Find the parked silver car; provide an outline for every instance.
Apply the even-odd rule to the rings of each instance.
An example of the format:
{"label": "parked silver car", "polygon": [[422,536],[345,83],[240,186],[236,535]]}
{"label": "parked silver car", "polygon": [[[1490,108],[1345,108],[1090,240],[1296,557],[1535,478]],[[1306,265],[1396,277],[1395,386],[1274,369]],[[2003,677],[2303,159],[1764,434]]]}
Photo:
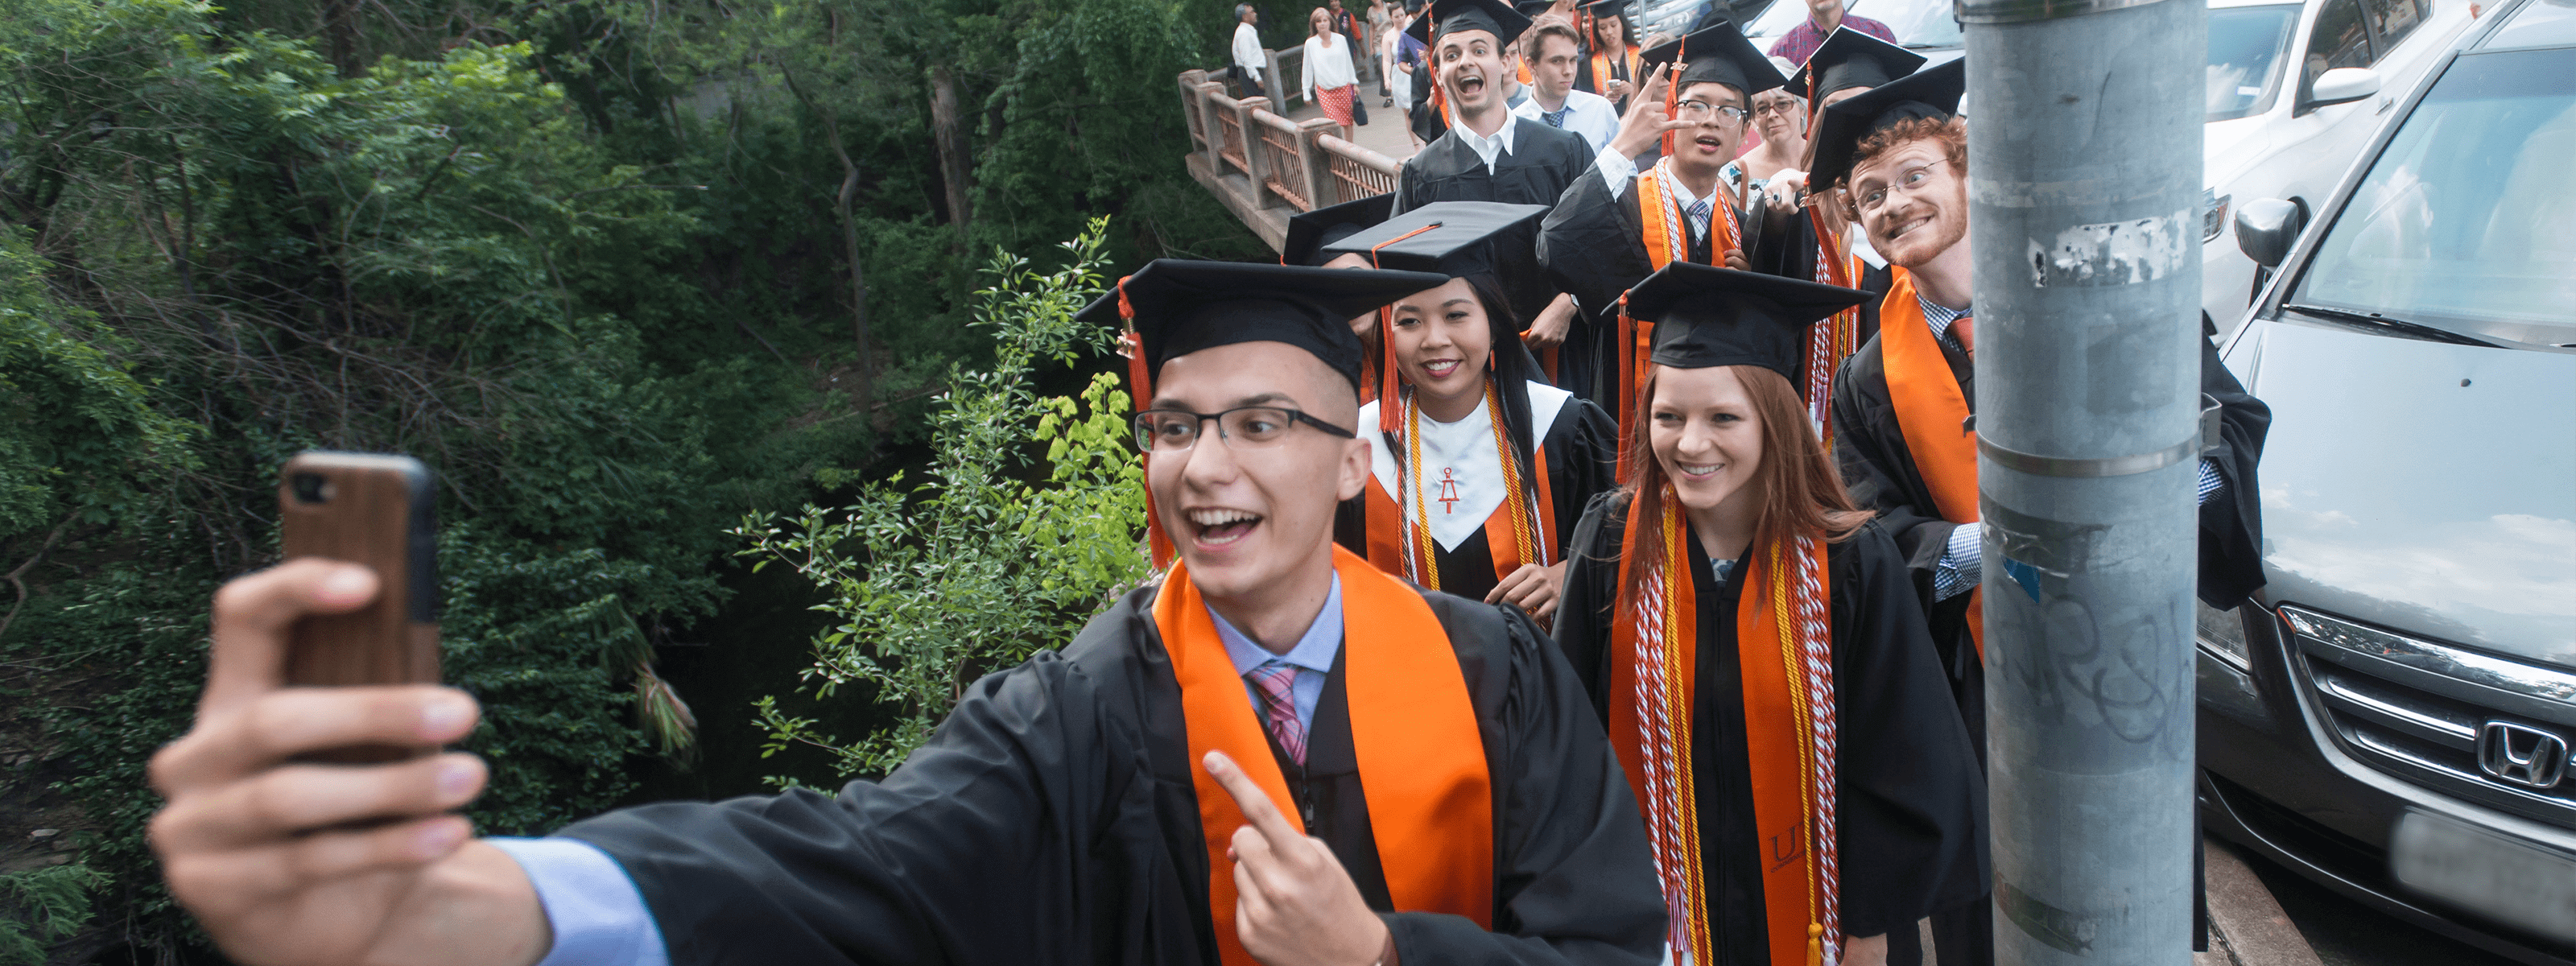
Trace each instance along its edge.
{"label": "parked silver car", "polygon": [[2304,232],[2300,207],[2278,198],[2240,204],[2234,226],[2247,255],[2279,272],[2223,352],[2230,367],[2274,412],[2260,474],[2267,586],[2236,612],[2201,611],[2198,666],[2201,797],[2206,826],[2375,909],[2525,963],[2576,964],[2576,957],[2576,517],[2576,163],[2576,0],[2515,0],[2498,6],[2408,97]]}

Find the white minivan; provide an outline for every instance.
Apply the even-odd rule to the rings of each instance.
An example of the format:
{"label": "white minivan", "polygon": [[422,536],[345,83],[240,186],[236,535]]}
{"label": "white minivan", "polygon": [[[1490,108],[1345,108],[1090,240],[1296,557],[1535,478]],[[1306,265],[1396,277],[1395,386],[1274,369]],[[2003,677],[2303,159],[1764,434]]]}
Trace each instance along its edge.
{"label": "white minivan", "polygon": [[2287,3],[2262,0],[2211,0],[2204,137],[2203,306],[2223,329],[2231,328],[2245,313],[2257,291],[2257,267],[2225,234],[2236,203],[2262,198],[2288,199],[2308,215],[2331,192],[2397,100],[2451,49],[2476,14],[2472,0],[2309,0]]}

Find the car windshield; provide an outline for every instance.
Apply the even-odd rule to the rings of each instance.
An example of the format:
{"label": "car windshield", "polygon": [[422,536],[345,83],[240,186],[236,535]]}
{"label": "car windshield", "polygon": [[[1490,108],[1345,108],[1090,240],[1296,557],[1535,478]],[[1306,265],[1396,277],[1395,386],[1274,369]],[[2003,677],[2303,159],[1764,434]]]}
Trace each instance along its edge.
{"label": "car windshield", "polygon": [[2266,109],[2276,94],[2282,72],[2276,69],[2287,46],[2301,8],[2294,4],[2210,9],[2209,14],[2209,58],[2206,77],[2206,121],[2215,122],[2248,116]]}
{"label": "car windshield", "polygon": [[2576,49],[2483,52],[2459,57],[2400,126],[2327,231],[2289,302],[2410,321],[2468,334],[2535,344],[2576,345],[2576,183],[2568,160],[2576,155]]}

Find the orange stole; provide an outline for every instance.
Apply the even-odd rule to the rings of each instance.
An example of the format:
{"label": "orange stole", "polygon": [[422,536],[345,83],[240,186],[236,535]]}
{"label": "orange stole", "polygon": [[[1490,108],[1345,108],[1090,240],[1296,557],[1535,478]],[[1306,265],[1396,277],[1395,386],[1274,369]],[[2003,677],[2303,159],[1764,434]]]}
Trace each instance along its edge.
{"label": "orange stole", "polygon": [[1810,558],[1798,561],[1795,547],[1771,546],[1751,556],[1737,612],[1737,642],[1756,828],[1759,835],[1768,942],[1774,966],[1812,965],[1809,926],[1825,921],[1821,910],[1839,897],[1826,893],[1840,885],[1821,874],[1815,801],[1809,795],[1816,782],[1806,750],[1814,746],[1814,717],[1800,656],[1790,631],[1796,617],[1789,610],[1787,565],[1814,568],[1821,596],[1830,601],[1830,579],[1824,542],[1809,541]]}
{"label": "orange stole", "polygon": [[[1670,162],[1668,157],[1634,179],[1641,222],[1641,240],[1653,271],[1659,271],[1674,260],[1687,261],[1687,218],[1655,172]],[[1617,419],[1623,440],[1634,430],[1635,393],[1650,359],[1654,322],[1635,320],[1627,313],[1624,292],[1619,303],[1617,346],[1622,358],[1618,361]],[[1723,253],[1741,247],[1732,203],[1725,203],[1723,182],[1716,189],[1709,233],[1711,264],[1724,265]],[[1625,485],[1629,480],[1628,451],[1622,446],[1615,480]]]}
{"label": "orange stole", "polygon": [[[1698,830],[1690,726],[1695,710],[1698,602],[1684,554],[1698,554],[1668,490],[1663,522],[1648,525],[1631,512],[1622,544],[1619,619],[1613,626],[1611,738],[1657,846],[1660,878],[1682,917],[1671,926],[1672,940],[1698,963],[1712,962],[1714,947]],[[1820,597],[1831,599],[1825,545],[1817,539],[1802,559],[1795,545],[1770,547],[1751,556],[1738,606],[1735,638],[1765,907],[1764,914],[1771,966],[1816,966],[1823,943],[1840,937],[1810,937],[1838,901],[1838,880],[1821,865],[1817,812],[1815,763],[1807,753],[1816,744],[1816,716],[1794,633],[1788,567],[1813,568]],[[1663,571],[1645,578],[1661,585],[1663,607],[1650,608],[1634,594],[1629,562],[1638,560],[1643,540],[1664,543]],[[1664,642],[1659,654],[1641,646],[1639,629],[1649,621],[1661,629]],[[1649,785],[1660,781],[1663,788],[1650,796]],[[1669,815],[1653,813],[1660,799]],[[1670,777],[1655,775],[1660,760]],[[1655,707],[1639,706],[1650,694]]]}
{"label": "orange stole", "polygon": [[[1334,561],[1343,600],[1345,689],[1355,753],[1383,871],[1396,910],[1459,914],[1490,930],[1494,903],[1492,791],[1478,722],[1448,635],[1419,593],[1337,546]],[[1253,965],[1234,928],[1237,889],[1228,850],[1235,831],[1247,823],[1236,803],[1200,764],[1209,750],[1223,750],[1265,791],[1292,825],[1301,822],[1262,726],[1199,594],[1180,563],[1165,581],[1153,613],[1180,687],[1193,776],[1209,863],[1209,902],[1223,962],[1231,966]]]}
{"label": "orange stole", "polygon": [[[1372,565],[1389,574],[1411,580],[1413,576],[1405,573],[1401,543],[1406,529],[1397,503],[1372,474],[1364,491],[1367,559]],[[1483,526],[1498,582],[1525,564],[1540,563],[1541,555],[1519,545],[1511,515],[1517,511],[1507,498],[1489,515]],[[1558,539],[1558,527],[1554,514],[1546,451],[1542,445],[1534,453],[1540,538],[1550,557]]]}
{"label": "orange stole", "polygon": [[[1961,524],[1979,521],[1978,467],[1975,432],[1964,429],[1971,410],[1929,327],[1907,270],[1891,266],[1892,284],[1881,305],[1880,328],[1884,373],[1906,449],[1931,492],[1942,519]],[[1983,655],[1981,588],[1971,592],[1967,613],[1968,626],[1981,660]]]}

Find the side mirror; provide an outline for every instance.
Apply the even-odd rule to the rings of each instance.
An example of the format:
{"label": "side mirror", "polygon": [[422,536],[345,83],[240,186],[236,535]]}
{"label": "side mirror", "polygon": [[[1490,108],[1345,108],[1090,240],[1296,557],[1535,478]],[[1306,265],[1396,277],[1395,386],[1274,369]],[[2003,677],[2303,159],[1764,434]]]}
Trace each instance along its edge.
{"label": "side mirror", "polygon": [[2319,76],[2313,84],[2307,106],[2320,107],[2362,100],[2377,94],[2381,86],[2381,77],[2372,69],[2347,67],[2328,70]]}
{"label": "side mirror", "polygon": [[2234,230],[2240,249],[2256,263],[2268,269],[2279,267],[2304,226],[2305,217],[2297,204],[2286,200],[2266,198],[2246,203],[2235,215]]}

